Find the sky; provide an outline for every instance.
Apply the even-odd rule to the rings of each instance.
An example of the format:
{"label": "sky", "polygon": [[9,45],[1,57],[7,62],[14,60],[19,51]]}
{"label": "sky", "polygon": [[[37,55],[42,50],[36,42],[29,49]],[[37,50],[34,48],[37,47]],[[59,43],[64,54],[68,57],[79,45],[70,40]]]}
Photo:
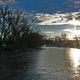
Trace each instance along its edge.
{"label": "sky", "polygon": [[29,12],[38,12],[51,13],[60,11],[61,12],[70,12],[79,11],[80,9],[80,0],[16,0],[16,2],[11,3],[13,4],[9,4],[12,8],[16,8],[28,11]]}
{"label": "sky", "polygon": [[[45,13],[49,13],[60,12],[58,11],[63,12],[71,12],[80,11],[80,0],[13,0],[13,2],[9,3],[6,4],[8,5],[12,8],[15,9],[15,8],[27,11],[28,12],[37,12],[40,13],[38,12]],[[77,33],[73,31],[69,28],[65,27],[65,30],[70,31],[75,33]],[[5,1],[7,1],[7,0],[3,0],[5,4]]]}

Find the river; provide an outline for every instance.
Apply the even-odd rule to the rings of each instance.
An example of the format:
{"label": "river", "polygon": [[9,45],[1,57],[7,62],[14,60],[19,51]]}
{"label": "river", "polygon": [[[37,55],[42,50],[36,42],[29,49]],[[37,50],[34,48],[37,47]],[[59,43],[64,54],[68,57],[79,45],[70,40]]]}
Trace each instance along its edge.
{"label": "river", "polygon": [[[25,61],[24,67],[22,67],[19,69],[15,67],[15,68],[14,70],[14,65],[13,63],[13,68],[9,68],[9,70],[7,71],[11,72],[9,71],[13,69],[14,71],[15,69],[20,73],[18,74],[13,75],[10,77],[11,76],[5,77],[7,78],[3,80],[79,80],[80,80],[80,49],[72,48],[64,48],[48,47],[44,47],[41,49],[37,49],[36,51],[36,49],[28,51],[29,52],[24,52],[25,55],[23,57],[23,61]],[[10,73],[6,74],[9,75],[9,74]],[[20,63],[19,60],[18,62]],[[4,79],[0,79],[2,80]]]}
{"label": "river", "polygon": [[45,47],[39,50],[33,50],[27,53],[24,54],[26,54],[24,58],[27,62],[27,64],[25,66],[25,70],[24,75],[20,76],[22,77],[18,76],[17,79],[18,80],[18,79],[21,80],[80,80],[80,49],[72,48],[61,48],[49,47]]}

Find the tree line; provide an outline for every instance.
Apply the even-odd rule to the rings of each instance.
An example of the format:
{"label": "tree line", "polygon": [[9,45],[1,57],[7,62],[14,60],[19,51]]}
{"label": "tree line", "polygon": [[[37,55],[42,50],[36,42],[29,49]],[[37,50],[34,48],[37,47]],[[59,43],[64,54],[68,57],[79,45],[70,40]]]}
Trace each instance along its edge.
{"label": "tree line", "polygon": [[45,39],[44,42],[45,45],[48,46],[61,47],[69,47],[76,48],[80,48],[80,36],[74,35],[72,39],[69,39],[67,34],[63,33],[61,35],[57,35],[52,38]]}

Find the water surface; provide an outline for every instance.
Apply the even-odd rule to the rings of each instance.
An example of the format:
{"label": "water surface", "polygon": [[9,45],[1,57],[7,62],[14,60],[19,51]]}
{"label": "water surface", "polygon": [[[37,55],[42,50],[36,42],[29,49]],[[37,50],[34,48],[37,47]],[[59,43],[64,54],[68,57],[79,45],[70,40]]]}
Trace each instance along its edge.
{"label": "water surface", "polygon": [[80,49],[70,48],[58,48],[50,47],[46,47],[44,48],[43,48],[40,50],[35,51],[35,50],[31,52],[27,53],[26,54],[24,58],[27,62],[27,64],[25,66],[25,72],[23,77],[22,75],[22,79],[19,77],[21,76],[17,77],[21,79],[19,80],[80,80]]}
{"label": "water surface", "polygon": [[[11,53],[6,54],[2,54],[2,56],[0,58],[0,80],[80,80],[80,49],[72,48],[65,48],[49,47],[44,47],[41,49],[35,49],[26,51],[22,54],[18,53],[17,56],[15,53],[14,56],[11,56]],[[14,57],[15,56],[17,57]]]}

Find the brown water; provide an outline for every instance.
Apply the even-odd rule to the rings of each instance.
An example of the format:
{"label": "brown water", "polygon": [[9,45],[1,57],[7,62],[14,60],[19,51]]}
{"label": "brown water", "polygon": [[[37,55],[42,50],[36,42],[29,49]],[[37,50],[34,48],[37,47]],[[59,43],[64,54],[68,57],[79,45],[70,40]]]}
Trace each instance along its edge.
{"label": "brown water", "polygon": [[5,80],[75,80],[80,80],[80,49],[70,48],[60,48],[48,47],[44,47],[44,48],[36,50],[32,50],[27,52],[25,52],[25,57],[24,55],[23,61],[25,61],[24,67],[16,71],[20,72],[18,73],[20,74],[16,75],[15,75],[11,77],[13,78],[9,79],[9,76],[8,79],[7,78],[7,76]]}

